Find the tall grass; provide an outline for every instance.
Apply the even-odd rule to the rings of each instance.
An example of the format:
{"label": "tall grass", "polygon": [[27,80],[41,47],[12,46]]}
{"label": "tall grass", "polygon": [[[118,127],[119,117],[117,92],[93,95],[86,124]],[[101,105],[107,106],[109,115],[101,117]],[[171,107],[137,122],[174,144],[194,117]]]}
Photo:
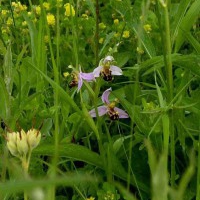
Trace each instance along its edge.
{"label": "tall grass", "polygon": [[[0,156],[0,199],[43,199],[47,200],[60,199],[93,199],[164,200],[200,199],[200,173],[199,166],[200,160],[199,137],[199,78],[200,74],[199,65],[200,61],[199,22],[200,1],[155,0],[127,0],[119,1],[115,0],[55,1],[39,1],[29,0],[28,2],[16,1],[15,3],[4,1],[0,2],[1,22],[0,45],[1,60],[0,77],[0,117],[1,121]],[[9,132],[19,132],[22,128],[26,132],[33,127],[42,133],[40,144],[31,152],[30,163],[26,176],[21,165],[22,158],[11,155],[7,144]],[[74,74],[82,72],[91,72],[97,67],[103,64],[106,56],[112,56],[115,60],[110,64],[120,67],[123,72],[123,76],[113,76],[112,81],[105,81],[102,76],[98,77],[92,82],[83,81],[83,85],[78,93],[77,86],[70,87]],[[110,86],[113,90],[109,96],[111,104],[107,103],[107,109],[111,108],[112,102],[128,113],[129,118],[113,120],[107,115],[100,116],[99,107],[103,105],[101,96]],[[95,108],[96,118],[92,118],[88,112]]]}

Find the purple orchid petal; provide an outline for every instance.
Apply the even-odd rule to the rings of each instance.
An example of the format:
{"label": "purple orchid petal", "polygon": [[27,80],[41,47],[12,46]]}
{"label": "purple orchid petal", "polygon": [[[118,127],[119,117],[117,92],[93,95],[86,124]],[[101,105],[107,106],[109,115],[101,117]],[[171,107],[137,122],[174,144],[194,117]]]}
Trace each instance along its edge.
{"label": "purple orchid petal", "polygon": [[[101,116],[105,115],[107,112],[107,107],[105,106],[100,106],[96,109],[98,110],[98,115]],[[91,109],[93,110],[89,111],[90,116],[92,117],[96,117],[96,113],[95,109]]]}
{"label": "purple orchid petal", "polygon": [[111,75],[122,75],[122,71],[119,67],[111,65],[110,67],[111,73]]}
{"label": "purple orchid petal", "polygon": [[95,79],[94,74],[92,73],[86,73],[80,72],[79,75],[81,78],[89,82],[90,81],[96,80]]}
{"label": "purple orchid petal", "polygon": [[103,66],[98,66],[98,67],[94,69],[93,73],[94,77],[99,77],[100,75],[100,73],[103,68]]}
{"label": "purple orchid petal", "polygon": [[83,84],[83,81],[81,75],[79,73],[78,78],[78,89],[77,91],[78,93],[81,88]]}
{"label": "purple orchid petal", "polygon": [[119,116],[119,118],[129,118],[129,115],[123,110],[119,108],[115,107],[114,110],[118,112]]}
{"label": "purple orchid petal", "polygon": [[108,104],[106,105],[110,104],[110,102],[108,98],[110,94],[110,92],[113,90],[110,88],[106,90],[105,90],[102,95],[101,100],[102,98],[103,103]]}

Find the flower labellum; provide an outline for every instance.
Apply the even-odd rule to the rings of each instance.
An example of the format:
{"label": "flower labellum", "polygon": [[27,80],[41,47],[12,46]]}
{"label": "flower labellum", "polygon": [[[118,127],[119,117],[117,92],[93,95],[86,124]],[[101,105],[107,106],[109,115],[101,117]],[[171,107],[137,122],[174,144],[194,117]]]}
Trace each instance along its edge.
{"label": "flower labellum", "polygon": [[39,143],[41,139],[41,135],[40,131],[32,128],[33,129],[30,129],[27,133],[27,140],[30,150],[34,149],[37,145],[38,146]]}
{"label": "flower labellum", "polygon": [[78,74],[77,72],[73,72],[72,74],[72,78],[73,76],[71,83],[70,81],[69,87],[71,88],[75,86],[78,86],[78,91],[77,91],[78,93],[81,88],[83,84],[83,80],[87,81],[88,82],[94,81],[95,79],[94,74],[92,73],[84,73],[80,70],[82,69],[80,67]]}
{"label": "flower labellum", "polygon": [[[117,107],[115,107],[116,101],[110,102],[108,98],[110,94],[111,90],[111,88],[110,88],[105,91],[104,92],[102,95],[102,100],[105,105],[97,107],[98,113],[99,116],[103,116],[103,115],[107,114],[111,120],[116,120],[120,118],[129,118],[129,115],[123,110]],[[91,117],[96,117],[96,113],[95,109],[92,109],[89,113]]]}
{"label": "flower labellum", "polygon": [[115,59],[111,56],[109,56],[105,57],[102,61],[101,59],[100,64],[97,68],[95,68],[93,72],[95,78],[96,77],[102,76],[105,81],[109,81],[113,80],[113,75],[118,75],[116,76],[122,75],[122,71],[119,67],[112,65],[112,63],[114,60]]}

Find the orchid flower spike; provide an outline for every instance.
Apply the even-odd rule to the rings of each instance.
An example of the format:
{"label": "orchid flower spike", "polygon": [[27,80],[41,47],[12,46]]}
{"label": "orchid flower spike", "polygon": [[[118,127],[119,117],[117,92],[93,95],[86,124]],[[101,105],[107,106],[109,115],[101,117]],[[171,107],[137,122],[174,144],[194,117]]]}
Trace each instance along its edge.
{"label": "orchid flower spike", "polygon": [[84,73],[82,72],[80,66],[79,68],[79,72],[73,72],[72,75],[73,78],[69,85],[70,88],[76,86],[78,86],[78,90],[77,91],[78,93],[81,88],[83,84],[83,80],[87,81],[88,82],[94,81],[95,79],[94,75],[91,71],[91,73]]}
{"label": "orchid flower spike", "polygon": [[[100,106],[96,109],[98,110],[98,114],[99,116],[103,116],[103,115],[107,114],[111,120],[116,120],[120,118],[129,118],[129,115],[123,110],[117,107],[115,107],[115,103],[116,105],[117,101],[110,102],[108,96],[109,98],[110,93],[112,89],[110,88],[103,92],[101,99],[102,97],[102,100],[105,105],[101,106]],[[96,113],[95,109],[92,109],[89,113],[91,117],[96,117]]]}
{"label": "orchid flower spike", "polygon": [[113,75],[118,75],[116,76],[122,75],[122,71],[119,67],[112,65],[112,64],[114,60],[115,59],[111,56],[109,56],[105,57],[102,61],[101,59],[99,66],[96,68],[95,68],[93,72],[95,78],[96,77],[102,76],[105,81],[111,81],[113,79]]}

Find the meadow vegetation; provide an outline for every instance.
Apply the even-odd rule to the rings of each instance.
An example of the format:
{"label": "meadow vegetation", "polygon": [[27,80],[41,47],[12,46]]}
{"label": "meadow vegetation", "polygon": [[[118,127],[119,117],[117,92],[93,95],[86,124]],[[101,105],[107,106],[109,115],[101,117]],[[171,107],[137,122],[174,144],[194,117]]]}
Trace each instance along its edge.
{"label": "meadow vegetation", "polygon": [[5,200],[82,200],[200,200],[200,33],[200,0],[52,0],[24,0],[18,1],[0,0],[0,118],[1,122],[0,133],[0,199]]}

